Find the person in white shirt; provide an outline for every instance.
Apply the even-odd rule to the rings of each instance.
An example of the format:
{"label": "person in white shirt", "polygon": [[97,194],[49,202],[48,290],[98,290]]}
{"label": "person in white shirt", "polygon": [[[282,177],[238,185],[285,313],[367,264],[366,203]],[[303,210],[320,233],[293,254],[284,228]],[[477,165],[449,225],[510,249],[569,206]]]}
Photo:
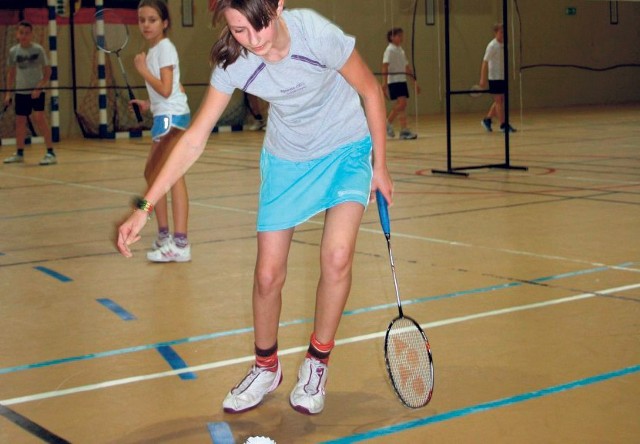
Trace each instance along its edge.
{"label": "person in white shirt", "polygon": [[[134,62],[136,69],[144,79],[146,84],[149,100],[131,100],[144,111],[151,110],[154,117],[151,131],[153,141],[145,168],[145,179],[149,185],[154,181],[178,139],[190,123],[190,111],[187,101],[187,97],[180,82],[180,74],[178,54],[174,45],[166,36],[170,26],[170,18],[168,8],[164,0],[142,0],[138,7],[138,22],[141,33],[149,45],[149,50],[135,55]],[[174,233],[170,235],[167,198],[165,193],[154,206],[158,228],[157,237],[147,255],[148,260],[154,262],[186,262],[191,260],[191,249],[187,237],[189,203],[185,178],[181,176],[171,188],[171,199]]]}
{"label": "person in white shirt", "polygon": [[[486,116],[481,122],[482,126],[490,133],[492,130],[492,118],[496,118],[500,123],[500,130],[504,132],[506,129],[505,121],[504,104],[506,88],[504,62],[503,25],[500,23],[493,26],[494,37],[487,46],[481,66],[480,80],[479,85],[483,88],[489,87],[489,91],[492,95],[493,101]],[[509,126],[509,131],[513,132],[517,131],[513,127]]]}
{"label": "person in white shirt", "polygon": [[407,121],[406,109],[410,95],[407,82],[407,77],[411,79],[417,92],[420,92],[412,70],[409,64],[404,51],[401,45],[403,40],[403,32],[402,28],[393,28],[387,32],[388,45],[384,52],[382,69],[383,79],[383,90],[387,99],[395,102],[387,118],[387,136],[391,138],[395,137],[395,132],[393,128],[393,123],[396,117],[398,118],[401,128],[399,135],[400,139],[416,139],[417,135],[408,128]]}

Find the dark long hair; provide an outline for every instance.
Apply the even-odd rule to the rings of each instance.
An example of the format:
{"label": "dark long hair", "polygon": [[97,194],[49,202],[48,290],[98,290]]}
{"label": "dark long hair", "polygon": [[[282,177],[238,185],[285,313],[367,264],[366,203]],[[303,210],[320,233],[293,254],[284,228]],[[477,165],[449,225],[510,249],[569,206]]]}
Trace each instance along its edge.
{"label": "dark long hair", "polygon": [[[277,15],[277,11],[279,0],[218,0],[214,8],[212,22],[215,27],[223,18],[223,13],[228,7],[236,10],[246,17],[248,21],[255,30],[259,31],[268,26]],[[225,25],[221,33],[219,38],[213,45],[210,52],[210,59],[212,66],[220,66],[225,69],[232,64],[242,55],[247,55],[247,49],[238,43],[230,32],[228,25]]]}
{"label": "dark long hair", "polygon": [[168,7],[165,0],[141,0],[138,5],[138,9],[145,7],[150,7],[156,10],[159,16],[162,21],[168,21],[167,28],[162,31],[166,35],[171,26],[171,20]]}

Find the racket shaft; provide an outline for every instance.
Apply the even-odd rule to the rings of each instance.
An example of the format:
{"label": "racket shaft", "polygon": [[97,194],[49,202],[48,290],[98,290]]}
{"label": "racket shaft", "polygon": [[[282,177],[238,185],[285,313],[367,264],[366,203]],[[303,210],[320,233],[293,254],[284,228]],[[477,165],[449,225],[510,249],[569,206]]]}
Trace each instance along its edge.
{"label": "racket shaft", "polygon": [[[130,85],[128,81],[128,77],[125,69],[118,51],[116,54],[122,74],[126,84],[130,100],[135,100],[136,98]],[[136,116],[137,121],[142,123],[143,119],[138,104],[132,103],[132,107]]]}
{"label": "racket shaft", "polygon": [[401,301],[399,293],[399,289],[396,272],[395,267],[391,245],[389,238],[387,238],[388,254],[389,254],[390,264],[394,286],[399,314],[402,318],[403,313]]}
{"label": "racket shaft", "polygon": [[390,222],[388,210],[388,205],[385,198],[380,190],[376,190],[376,199],[378,210],[381,226],[386,238],[390,263],[396,296],[399,314],[402,318],[403,314],[402,307],[399,294],[399,290],[395,267],[391,245],[390,236]]}

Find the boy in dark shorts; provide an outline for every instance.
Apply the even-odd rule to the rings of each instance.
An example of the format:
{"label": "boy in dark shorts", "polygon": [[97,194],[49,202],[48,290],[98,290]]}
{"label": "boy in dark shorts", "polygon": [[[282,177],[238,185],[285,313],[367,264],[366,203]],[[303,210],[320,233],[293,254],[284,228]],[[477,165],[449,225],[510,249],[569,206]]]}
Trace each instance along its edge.
{"label": "boy in dark shorts", "polygon": [[[56,164],[57,160],[53,148],[51,132],[44,110],[45,106],[45,94],[43,89],[49,82],[51,70],[46,53],[41,45],[32,42],[33,34],[32,25],[26,21],[21,21],[18,26],[16,36],[19,43],[10,49],[7,65],[7,89],[15,89],[16,137],[17,152],[3,160],[7,164],[24,162],[24,149],[27,130],[27,118],[31,115],[38,130],[43,135],[48,150],[39,165],[49,165]],[[6,91],[4,99],[4,106],[10,105],[11,100],[11,91]]]}
{"label": "boy in dark shorts", "polygon": [[[496,24],[493,29],[494,33],[494,37],[487,46],[481,67],[480,81],[479,83],[482,88],[486,88],[488,83],[489,90],[493,98],[493,102],[486,116],[481,122],[482,126],[490,133],[492,130],[492,118],[495,117],[500,121],[500,129],[503,133],[506,129],[505,121],[504,104],[506,88],[504,64],[503,39],[503,24]],[[514,132],[517,131],[509,125],[509,131]]]}
{"label": "boy in dark shorts", "polygon": [[404,51],[401,46],[403,39],[403,30],[400,28],[392,28],[387,34],[388,45],[384,52],[382,69],[383,79],[383,92],[388,99],[395,102],[387,118],[386,128],[387,130],[387,137],[392,138],[396,136],[393,127],[393,122],[397,116],[401,126],[401,130],[398,138],[406,140],[416,139],[417,135],[410,130],[407,125],[407,121],[406,108],[408,104],[409,92],[407,78],[410,78],[414,82],[416,90],[419,94],[420,89],[415,81],[412,70],[409,64]]}

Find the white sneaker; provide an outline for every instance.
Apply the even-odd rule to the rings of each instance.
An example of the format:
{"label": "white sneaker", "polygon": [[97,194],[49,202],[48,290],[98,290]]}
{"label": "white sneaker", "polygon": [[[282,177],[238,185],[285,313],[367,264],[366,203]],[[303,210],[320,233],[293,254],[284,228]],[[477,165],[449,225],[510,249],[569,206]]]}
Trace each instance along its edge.
{"label": "white sneaker", "polygon": [[324,408],[325,394],[325,387],[328,373],[328,369],[327,365],[315,359],[305,358],[298,372],[298,381],[290,395],[290,404],[296,411],[306,414],[316,414],[321,412]]}
{"label": "white sneaker", "polygon": [[273,391],[279,386],[282,381],[282,373],[280,361],[278,359],[277,369],[275,372],[253,365],[243,380],[228,393],[223,402],[223,410],[228,413],[240,413],[251,409],[259,405],[267,394]]}
{"label": "white sneaker", "polygon": [[159,236],[156,238],[152,244],[151,249],[153,251],[160,249],[172,240],[172,236],[170,234],[166,236]]}
{"label": "white sneaker", "polygon": [[3,163],[7,164],[16,163],[23,163],[24,161],[24,157],[23,155],[19,155],[16,153],[4,159]]}
{"label": "white sneaker", "polygon": [[167,243],[158,249],[147,253],[147,259],[152,262],[159,262],[163,263],[170,262],[187,262],[191,260],[191,249],[189,244],[183,248],[177,247],[172,238]]}
{"label": "white sneaker", "polygon": [[57,164],[57,159],[55,155],[50,153],[46,153],[42,160],[39,163],[39,165],[44,165],[42,166],[48,165],[52,165]]}

